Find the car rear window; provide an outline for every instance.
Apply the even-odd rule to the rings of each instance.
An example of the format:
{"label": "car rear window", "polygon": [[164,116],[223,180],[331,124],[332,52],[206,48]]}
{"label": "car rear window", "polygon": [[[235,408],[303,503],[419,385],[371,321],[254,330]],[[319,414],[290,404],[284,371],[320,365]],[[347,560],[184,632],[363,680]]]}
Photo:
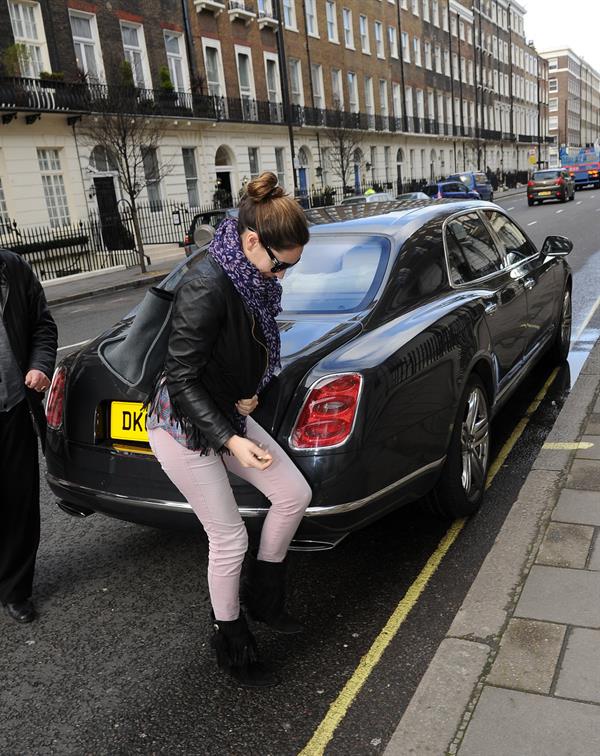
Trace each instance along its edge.
{"label": "car rear window", "polygon": [[383,278],[389,254],[389,241],[383,237],[350,235],[314,235],[305,247],[301,260],[297,265],[287,271],[282,283],[283,291],[282,305],[285,311],[313,313],[350,312],[362,310],[373,300]]}
{"label": "car rear window", "polygon": [[436,184],[434,185],[428,185],[423,188],[423,192],[429,196],[430,197],[435,197],[438,193],[438,185]]}
{"label": "car rear window", "polygon": [[542,181],[551,179],[559,177],[561,174],[561,170],[546,170],[542,171],[538,171],[533,174],[533,181]]}
{"label": "car rear window", "polygon": [[487,176],[483,173],[476,173],[475,176],[475,180],[477,184],[487,184],[488,182]]}

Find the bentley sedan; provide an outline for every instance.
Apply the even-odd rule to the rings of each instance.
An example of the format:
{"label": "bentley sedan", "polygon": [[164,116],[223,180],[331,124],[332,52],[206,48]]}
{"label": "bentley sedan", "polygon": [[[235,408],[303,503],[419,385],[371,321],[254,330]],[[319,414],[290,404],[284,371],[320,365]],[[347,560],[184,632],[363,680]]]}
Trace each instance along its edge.
{"label": "bentley sedan", "polygon": [[[311,238],[298,265],[286,272],[280,328],[282,343],[282,370],[263,393],[254,417],[279,441],[312,486],[313,498],[293,544],[297,548],[326,548],[393,509],[429,494],[438,511],[449,517],[470,515],[481,506],[489,462],[491,421],[541,354],[550,352],[556,361],[565,360],[570,345],[572,276],[565,257],[573,246],[567,238],[551,235],[538,250],[520,227],[495,204],[478,201],[432,200],[311,210]],[[102,364],[96,351],[101,340],[128,330],[135,312],[60,363],[55,373],[48,402],[47,480],[65,511],[82,517],[97,512],[141,524],[186,528],[196,521],[191,509],[160,468],[148,447],[141,393],[122,384]],[[233,476],[232,483],[241,512],[252,536],[270,503],[252,487]],[[176,268],[160,285],[172,291],[190,266],[206,252],[206,246]]]}

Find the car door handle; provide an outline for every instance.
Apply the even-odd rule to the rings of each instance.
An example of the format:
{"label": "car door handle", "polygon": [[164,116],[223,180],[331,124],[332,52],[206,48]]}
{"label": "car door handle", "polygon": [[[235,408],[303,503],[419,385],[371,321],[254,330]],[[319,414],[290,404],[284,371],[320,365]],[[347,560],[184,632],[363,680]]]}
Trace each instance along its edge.
{"label": "car door handle", "polygon": [[484,310],[486,315],[490,315],[494,314],[497,310],[498,306],[497,302],[488,302],[485,306]]}
{"label": "car door handle", "polygon": [[523,284],[525,288],[525,289],[530,290],[536,285],[536,280],[532,277],[528,277],[523,280]]}

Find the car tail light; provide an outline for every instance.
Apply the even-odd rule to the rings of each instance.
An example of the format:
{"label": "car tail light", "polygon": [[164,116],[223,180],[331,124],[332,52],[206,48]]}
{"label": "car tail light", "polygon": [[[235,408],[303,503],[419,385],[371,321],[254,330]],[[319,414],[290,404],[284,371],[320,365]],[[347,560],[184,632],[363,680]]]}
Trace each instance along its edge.
{"label": "car tail light", "polygon": [[527,184],[527,187],[533,187],[534,185],[534,181],[530,180],[529,180]]}
{"label": "car tail light", "polygon": [[346,442],[353,430],[362,384],[361,374],[352,373],[324,378],[313,385],[303,405],[290,437],[290,446],[295,449],[312,449],[337,447]]}
{"label": "car tail light", "polygon": [[63,414],[64,394],[65,390],[67,371],[66,367],[60,366],[55,370],[47,400],[46,413],[48,426],[52,429],[58,429],[62,426]]}

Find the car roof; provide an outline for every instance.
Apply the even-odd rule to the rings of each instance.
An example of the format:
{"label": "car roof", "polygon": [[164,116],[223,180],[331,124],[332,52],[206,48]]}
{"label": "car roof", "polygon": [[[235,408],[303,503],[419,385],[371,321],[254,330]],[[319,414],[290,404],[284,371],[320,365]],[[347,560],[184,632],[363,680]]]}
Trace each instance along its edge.
{"label": "car roof", "polygon": [[454,200],[450,199],[430,200],[413,200],[395,201],[367,204],[356,206],[332,206],[307,210],[306,214],[311,224],[310,231],[312,237],[336,233],[382,234],[393,238],[395,242],[401,242],[410,236],[420,227],[426,223],[437,218],[442,219],[457,212],[487,208],[502,209],[493,203],[476,200]]}

